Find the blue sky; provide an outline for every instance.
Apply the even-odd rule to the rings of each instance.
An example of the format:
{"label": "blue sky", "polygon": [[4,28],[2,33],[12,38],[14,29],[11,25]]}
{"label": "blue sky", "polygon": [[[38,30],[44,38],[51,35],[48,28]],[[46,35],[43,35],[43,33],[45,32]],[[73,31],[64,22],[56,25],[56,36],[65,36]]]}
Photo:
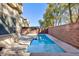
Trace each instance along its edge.
{"label": "blue sky", "polygon": [[30,22],[30,26],[39,26],[38,20],[41,19],[42,19],[44,13],[47,6],[47,4],[43,3],[24,3],[23,6],[23,16],[29,20]]}

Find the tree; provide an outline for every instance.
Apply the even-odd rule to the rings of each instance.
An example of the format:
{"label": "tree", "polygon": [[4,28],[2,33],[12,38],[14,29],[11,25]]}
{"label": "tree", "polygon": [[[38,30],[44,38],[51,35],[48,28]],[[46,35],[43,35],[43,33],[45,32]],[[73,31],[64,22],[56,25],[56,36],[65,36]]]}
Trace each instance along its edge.
{"label": "tree", "polygon": [[43,17],[45,24],[45,26],[46,28],[50,26],[54,26],[54,19],[53,21],[54,17],[52,13],[52,11],[53,7],[52,9],[53,5],[51,4],[49,4],[47,9],[46,10],[45,15],[44,13]]}
{"label": "tree", "polygon": [[[43,16],[43,25],[46,29],[47,28],[50,26],[55,27],[53,26],[58,26],[63,24],[74,23],[74,21],[78,22],[79,18],[79,6],[78,8],[79,4],[75,3],[60,3],[62,4],[58,3],[52,3],[54,4],[50,3],[49,3],[47,8],[46,9],[46,10]],[[76,16],[75,14],[76,12]],[[74,10],[75,10],[75,11],[74,12]]]}
{"label": "tree", "polygon": [[42,22],[44,21],[40,19],[39,21],[40,27],[43,27],[44,22]]}

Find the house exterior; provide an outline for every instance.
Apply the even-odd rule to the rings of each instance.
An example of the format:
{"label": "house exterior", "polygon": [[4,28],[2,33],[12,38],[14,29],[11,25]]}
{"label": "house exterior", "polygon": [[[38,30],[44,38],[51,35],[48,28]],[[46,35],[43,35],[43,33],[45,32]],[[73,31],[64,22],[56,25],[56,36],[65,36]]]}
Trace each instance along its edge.
{"label": "house exterior", "polygon": [[[22,3],[0,3],[0,35],[12,33],[16,33],[14,32],[19,31],[17,30],[21,28],[20,21],[21,20],[23,21],[21,22],[26,21],[22,18],[21,18],[22,16],[21,15],[23,11],[23,8]],[[28,23],[27,20],[26,23]],[[22,23],[22,25],[23,25],[23,24]],[[27,24],[27,26],[28,26],[28,25]]]}

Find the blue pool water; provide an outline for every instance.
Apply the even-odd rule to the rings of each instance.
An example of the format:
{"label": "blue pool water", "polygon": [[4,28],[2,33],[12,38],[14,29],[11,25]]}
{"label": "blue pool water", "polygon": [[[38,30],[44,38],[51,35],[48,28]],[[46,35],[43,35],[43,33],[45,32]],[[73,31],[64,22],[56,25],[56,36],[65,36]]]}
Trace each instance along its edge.
{"label": "blue pool water", "polygon": [[58,52],[56,53],[60,52],[64,52],[64,50],[53,41],[44,34],[40,34],[36,36],[38,37],[37,38],[33,39],[29,47],[28,48],[28,52],[33,53],[47,53],[45,52],[50,53],[54,53]]}

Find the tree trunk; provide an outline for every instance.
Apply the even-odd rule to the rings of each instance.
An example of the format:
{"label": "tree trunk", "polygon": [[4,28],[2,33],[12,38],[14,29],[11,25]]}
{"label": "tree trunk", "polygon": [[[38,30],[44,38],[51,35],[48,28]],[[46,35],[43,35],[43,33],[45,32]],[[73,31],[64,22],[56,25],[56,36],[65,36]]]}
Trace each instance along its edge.
{"label": "tree trunk", "polygon": [[58,22],[58,26],[59,26],[61,22],[61,17]]}
{"label": "tree trunk", "polygon": [[69,6],[69,10],[70,18],[70,22],[73,23],[72,16],[71,4],[70,2],[68,5]]}
{"label": "tree trunk", "polygon": [[79,22],[79,7],[78,9],[78,16],[76,20],[76,23]]}

